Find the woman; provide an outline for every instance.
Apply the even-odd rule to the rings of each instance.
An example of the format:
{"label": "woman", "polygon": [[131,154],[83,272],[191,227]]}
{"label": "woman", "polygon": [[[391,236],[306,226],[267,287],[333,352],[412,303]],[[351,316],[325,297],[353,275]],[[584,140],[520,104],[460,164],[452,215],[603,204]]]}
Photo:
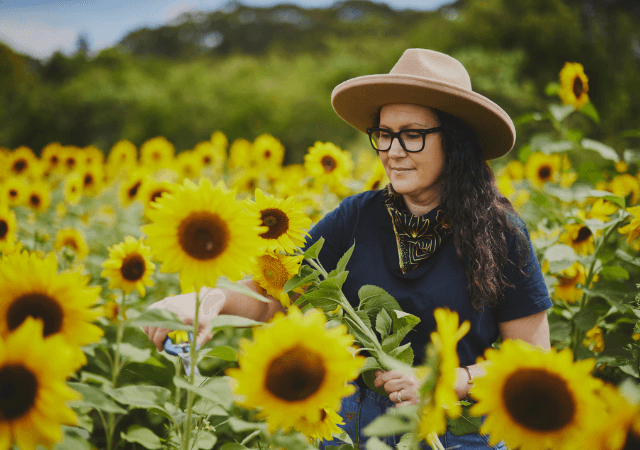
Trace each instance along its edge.
{"label": "woman", "polygon": [[[419,317],[422,321],[405,339],[413,349],[416,364],[420,363],[431,331],[435,329],[434,308],[449,307],[471,323],[471,329],[458,345],[459,364],[456,391],[460,399],[467,397],[473,378],[482,373],[482,368],[473,362],[498,339],[521,339],[543,348],[551,347],[546,312],[551,302],[524,224],[508,201],[498,191],[486,160],[507,154],[515,142],[515,131],[511,119],[500,107],[472,90],[468,74],[458,61],[444,54],[424,49],[408,49],[389,74],[363,76],[346,81],[335,88],[332,97],[333,108],[347,123],[368,134],[391,182],[384,190],[366,192],[347,198],[310,231],[309,246],[321,236],[327,240],[319,256],[324,267],[333,268],[344,252],[355,242],[354,252],[347,267],[349,274],[342,291],[357,306],[359,287],[368,284],[380,286],[396,298],[403,310]],[[359,382],[356,393],[343,401],[341,412],[346,422],[345,428],[355,442],[363,443],[362,428],[389,407],[418,403],[418,383],[415,377],[392,371],[376,373],[375,386],[384,388],[389,397],[378,395]],[[203,292],[203,321],[218,313],[235,314],[266,321],[281,307],[275,301],[268,305],[237,294],[216,289]],[[459,446],[466,449],[487,448],[486,438],[477,434],[456,436],[448,432],[440,438],[445,447]],[[193,317],[179,305],[187,296],[177,296],[152,305],[171,309],[188,322]],[[147,330],[160,350],[167,330]],[[386,441],[391,445],[398,444],[393,437]]]}

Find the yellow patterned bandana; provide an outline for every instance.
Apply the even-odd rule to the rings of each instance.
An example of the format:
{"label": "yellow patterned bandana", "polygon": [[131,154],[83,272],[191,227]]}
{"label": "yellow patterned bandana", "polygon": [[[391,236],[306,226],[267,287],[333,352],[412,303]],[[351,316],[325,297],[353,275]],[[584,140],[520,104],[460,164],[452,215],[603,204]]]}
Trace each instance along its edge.
{"label": "yellow patterned bandana", "polygon": [[396,237],[401,273],[406,273],[414,269],[433,255],[442,243],[444,237],[451,233],[451,228],[446,220],[444,211],[438,207],[423,216],[414,216],[408,210],[401,196],[394,191],[390,183],[384,188],[383,201],[391,217]]}

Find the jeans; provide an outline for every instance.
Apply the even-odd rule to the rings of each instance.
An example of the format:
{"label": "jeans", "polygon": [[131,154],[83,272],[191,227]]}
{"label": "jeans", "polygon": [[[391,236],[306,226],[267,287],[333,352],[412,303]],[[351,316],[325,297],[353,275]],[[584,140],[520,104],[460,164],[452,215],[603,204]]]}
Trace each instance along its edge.
{"label": "jeans", "polygon": [[[358,383],[354,383],[357,391],[349,397],[343,398],[340,413],[344,423],[342,427],[352,439],[355,447],[364,449],[368,437],[363,434],[362,430],[377,417],[385,413],[387,409],[395,405],[388,397],[380,395],[366,387],[359,378]],[[507,450],[506,445],[502,442],[493,447],[488,445],[488,437],[475,433],[459,436],[448,431],[439,438],[445,449],[472,450],[485,450],[489,449],[500,450]],[[385,443],[394,449],[402,436],[397,435],[379,438]],[[330,441],[322,441],[319,449],[324,450],[326,446],[341,445],[341,441],[334,440]],[[428,443],[422,442],[422,449],[429,449]]]}

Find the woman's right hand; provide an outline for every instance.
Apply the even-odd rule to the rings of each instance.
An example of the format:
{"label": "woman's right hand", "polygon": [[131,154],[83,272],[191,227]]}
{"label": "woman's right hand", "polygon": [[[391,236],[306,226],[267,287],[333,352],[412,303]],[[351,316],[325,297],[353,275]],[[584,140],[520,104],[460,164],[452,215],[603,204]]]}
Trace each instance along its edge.
{"label": "woman's right hand", "polygon": [[[195,341],[201,346],[213,337],[210,332],[209,325],[212,318],[220,314],[225,302],[225,294],[220,288],[204,288],[200,289],[200,304],[198,321],[199,323],[199,331]],[[195,293],[189,293],[165,298],[150,305],[147,309],[160,308],[166,309],[176,314],[184,324],[193,325],[195,318],[195,309],[196,297]],[[143,327],[143,331],[147,334],[156,347],[158,351],[162,351],[168,334],[171,330],[159,327]]]}

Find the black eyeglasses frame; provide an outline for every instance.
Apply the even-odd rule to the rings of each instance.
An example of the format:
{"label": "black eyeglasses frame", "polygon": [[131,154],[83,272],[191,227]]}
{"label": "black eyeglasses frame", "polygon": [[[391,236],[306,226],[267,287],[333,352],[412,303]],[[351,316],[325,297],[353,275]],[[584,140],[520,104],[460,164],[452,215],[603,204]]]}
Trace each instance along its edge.
{"label": "black eyeglasses frame", "polygon": [[[374,149],[379,152],[385,152],[390,150],[393,143],[393,140],[397,138],[402,148],[407,152],[412,153],[416,153],[420,152],[424,149],[426,140],[426,135],[440,131],[444,128],[442,125],[427,129],[405,129],[395,132],[385,128],[375,127],[369,128],[366,130],[371,144]],[[404,141],[401,137],[401,133],[412,132],[422,134],[422,147],[418,150],[408,150],[405,145]],[[374,144],[372,134],[377,131],[383,131],[389,134],[391,137],[389,148],[385,150],[377,149]]]}

